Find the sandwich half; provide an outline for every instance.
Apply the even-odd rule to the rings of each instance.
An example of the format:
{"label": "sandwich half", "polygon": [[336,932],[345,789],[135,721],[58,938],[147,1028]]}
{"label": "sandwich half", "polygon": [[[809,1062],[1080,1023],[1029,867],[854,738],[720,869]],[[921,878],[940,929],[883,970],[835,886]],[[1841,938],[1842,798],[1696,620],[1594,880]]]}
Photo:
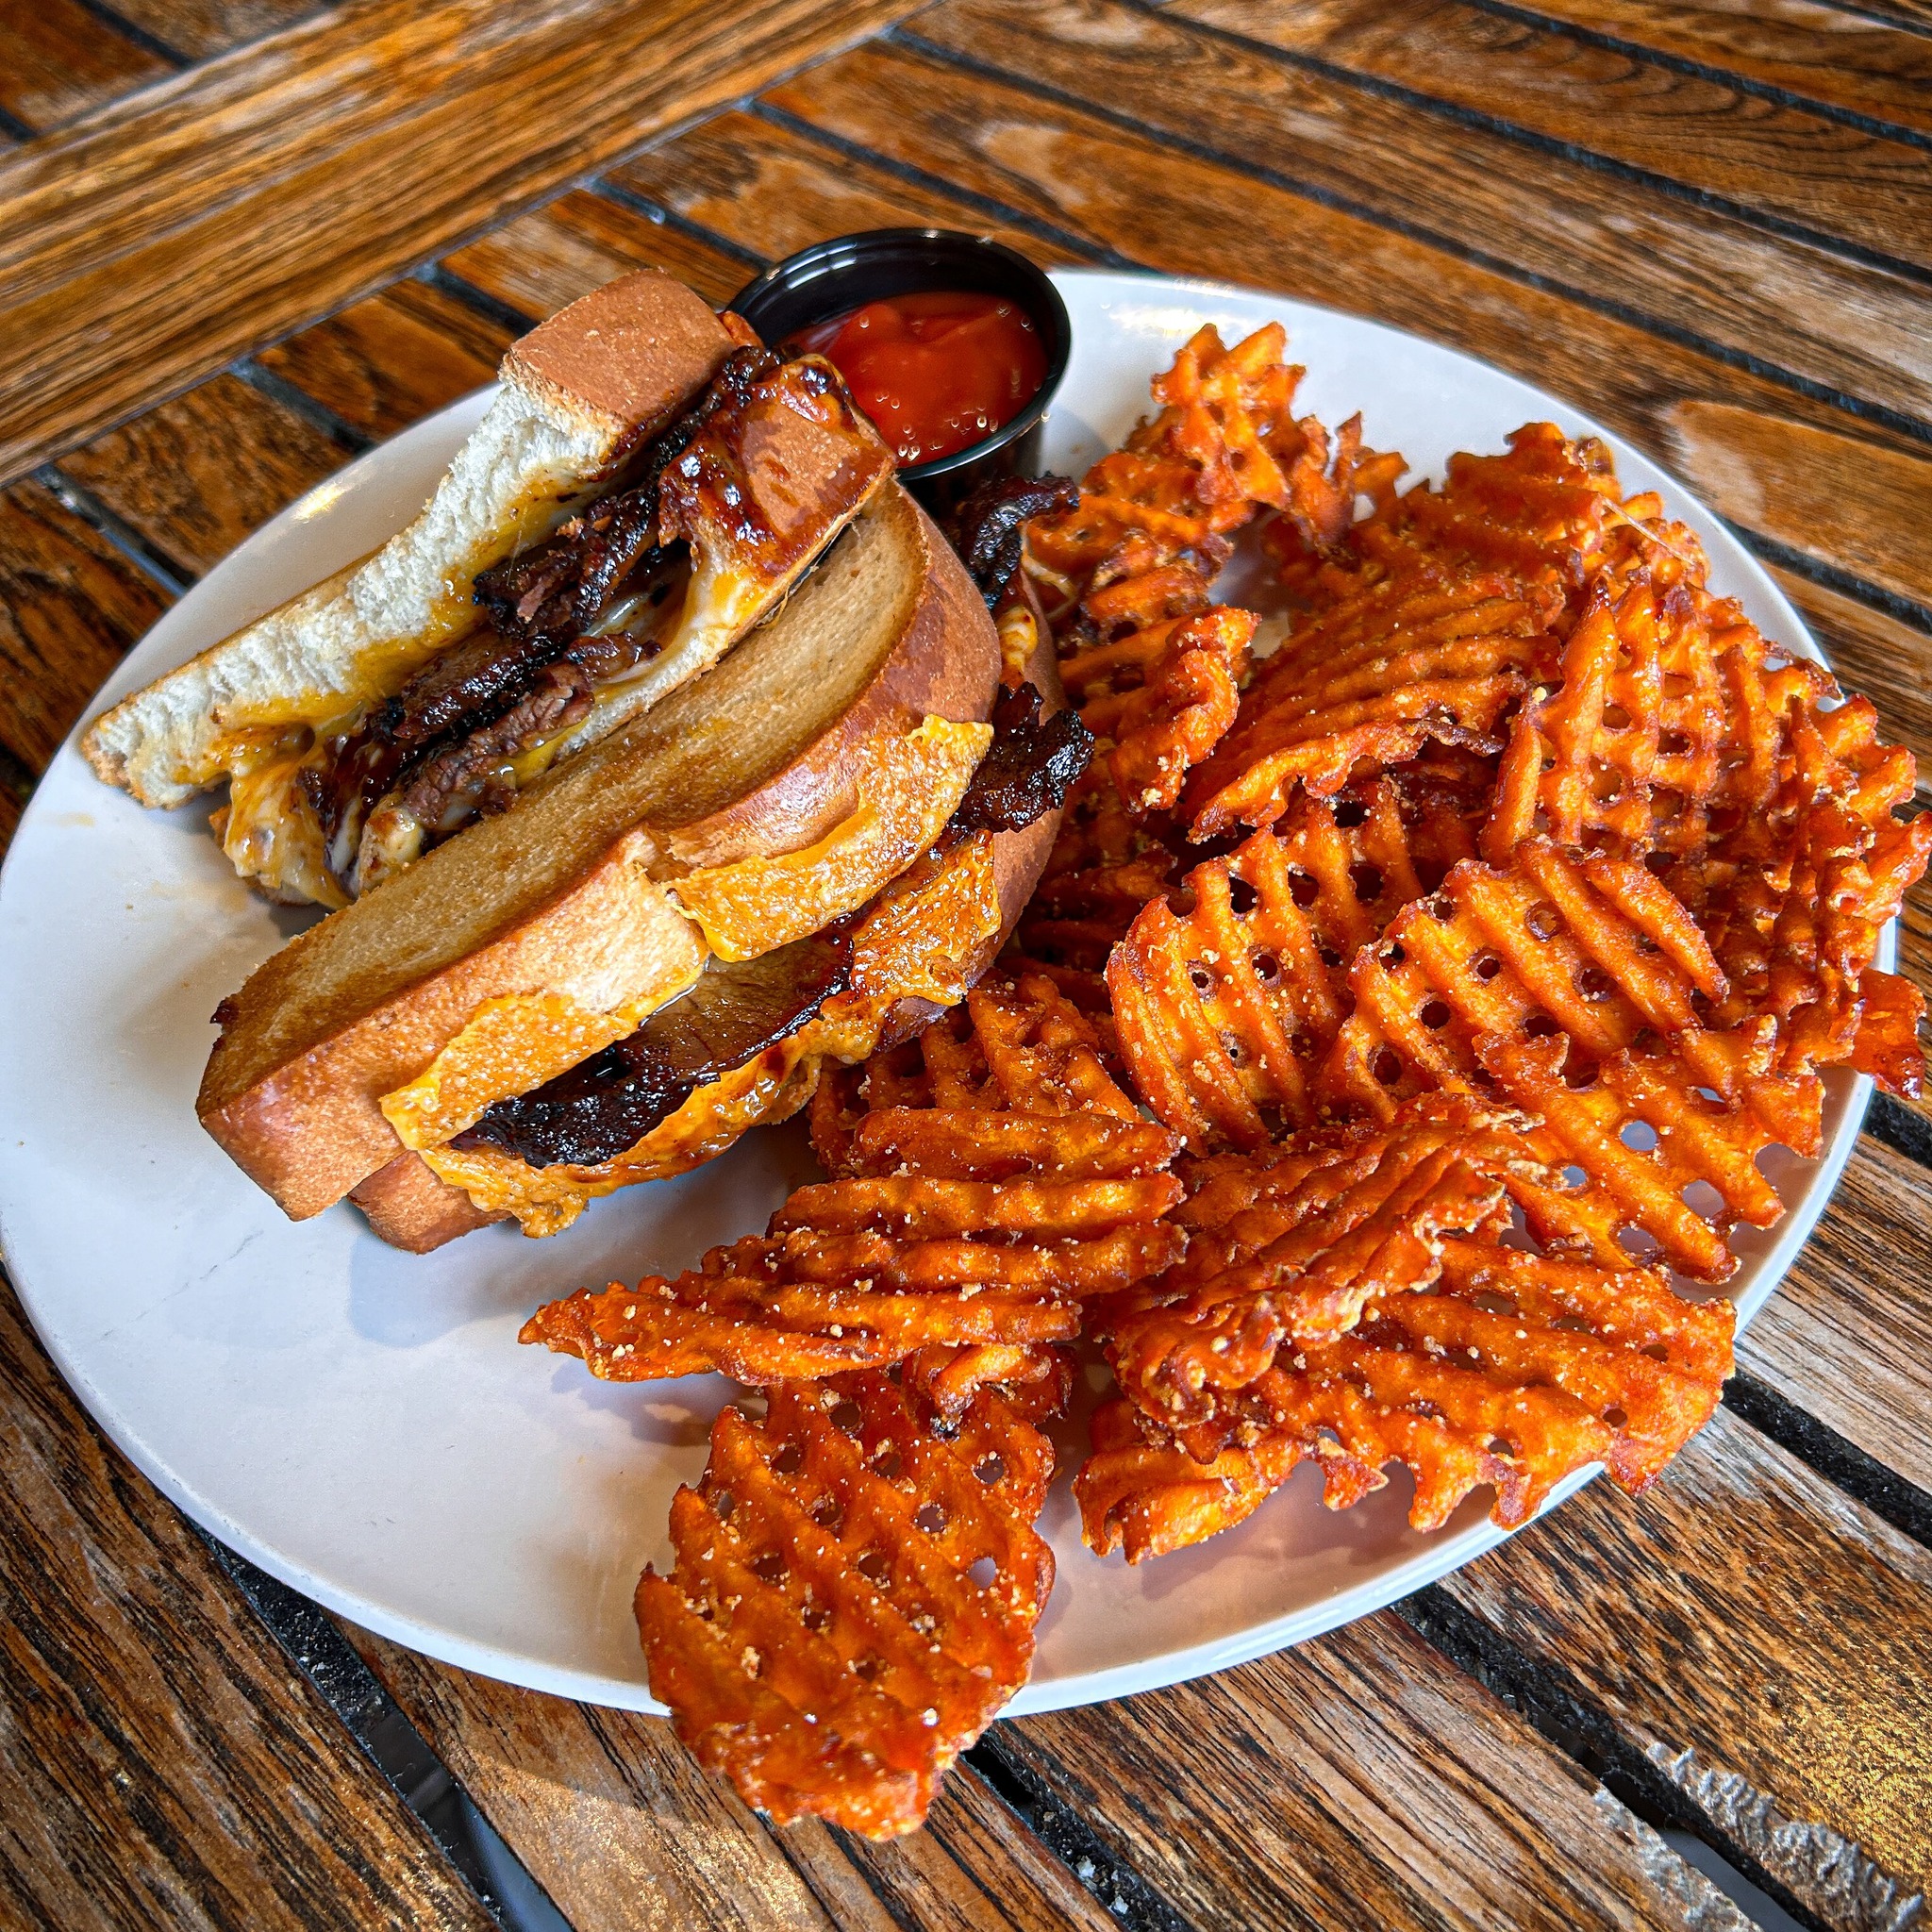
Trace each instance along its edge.
{"label": "sandwich half", "polygon": [[821,358],[784,358],[670,276],[648,271],[625,276],[560,311],[508,352],[499,391],[422,513],[391,541],[107,711],[81,745],[96,774],[151,806],[174,806],[225,781],[229,793],[213,824],[238,872],[275,899],[341,907],[616,730],[708,667],[768,614],[893,474],[891,456]]}
{"label": "sandwich half", "polygon": [[891,459],[825,364],[776,358],[666,277],[645,274],[587,297],[510,351],[504,388],[419,520],[377,552],[105,714],[86,739],[97,772],[158,805],[228,779],[217,827],[239,869],[261,889],[338,908],[266,961],[223,1006],[197,1107],[207,1130],[295,1219],[352,1195],[385,1240],[418,1251],[503,1217],[547,1234],[614,1188],[683,1171],[805,1102],[826,1058],[858,1058],[962,995],[994,954],[1035,883],[1089,741],[1060,698],[1049,645],[1010,662],[973,579],[891,473]]}

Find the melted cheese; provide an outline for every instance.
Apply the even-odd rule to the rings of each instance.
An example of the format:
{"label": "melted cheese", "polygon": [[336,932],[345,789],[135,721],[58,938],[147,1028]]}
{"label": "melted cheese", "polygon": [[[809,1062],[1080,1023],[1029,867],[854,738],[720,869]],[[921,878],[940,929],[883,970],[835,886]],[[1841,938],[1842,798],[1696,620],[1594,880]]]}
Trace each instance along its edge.
{"label": "melted cheese", "polygon": [[954,1005],[991,957],[1002,930],[991,833],[979,833],[941,854],[927,853],[887,889],[855,934],[852,991],[827,1001],[808,1024],[738,1068],[692,1092],[681,1107],[624,1153],[603,1163],[533,1168],[512,1154],[496,1148],[423,1147],[424,1159],[441,1179],[463,1190],[483,1211],[515,1216],[527,1236],[546,1236],[573,1224],[590,1200],[636,1183],[682,1174],[723,1152],[751,1126],[787,1119],[809,1099],[824,1058],[858,1061],[873,1052],[892,1011],[905,998]]}
{"label": "melted cheese", "polygon": [[874,898],[879,878],[892,878],[934,842],[954,812],[991,739],[991,726],[927,717],[907,736],[882,746],[858,775],[858,807],[820,841],[787,855],[751,858],[696,872],[672,883],[677,901],[699,923],[715,953],[728,960],[747,960],[820,930]]}

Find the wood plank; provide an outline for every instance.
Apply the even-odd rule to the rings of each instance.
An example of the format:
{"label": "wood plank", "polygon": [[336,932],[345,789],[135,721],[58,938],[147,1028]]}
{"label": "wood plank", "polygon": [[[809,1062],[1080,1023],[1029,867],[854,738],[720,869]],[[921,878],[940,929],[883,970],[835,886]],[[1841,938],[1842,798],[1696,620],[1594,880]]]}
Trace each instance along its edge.
{"label": "wood plank", "polygon": [[1607,1715],[1624,1737],[1689,1801],[1704,1810],[1828,1925],[1901,1924],[1904,1903],[1932,1881],[1932,1768],[1924,1754],[1932,1694],[1923,1663],[1932,1643],[1932,1553],[1900,1535],[1723,1409],[1649,1493],[1633,1502],[1601,1482],[1440,1587],[1519,1650],[1556,1674],[1558,1688]]}
{"label": "wood plank", "polygon": [[24,481],[0,493],[0,747],[37,776],[106,677],[165,608],[158,587],[37,482]]}
{"label": "wood plank", "polygon": [[761,1822],[706,1776],[663,1721],[575,1704],[471,1675],[351,1627],[348,1633],[385,1686],[566,1918],[578,1926],[656,1925],[717,1928],[824,1927],[831,1922]]}
{"label": "wood plank", "polygon": [[[1403,88],[1419,95],[1723,199],[1735,207],[1922,267],[1932,264],[1932,186],[1922,150],[1906,142],[1736,89],[1724,79],[1654,64],[1457,0],[1324,0],[1313,8],[1293,0],[1174,0],[1178,11],[1329,66]],[[1526,153],[1521,165],[1530,173],[1540,161]]]}
{"label": "wood plank", "polygon": [[1932,1440],[1925,1424],[1932,1411],[1932,1313],[1924,1288],[1932,1277],[1932,1171],[1867,1136],[1861,1138],[1825,1212],[1779,1289],[1741,1339],[1739,1364],[1894,1472],[1932,1493]]}
{"label": "wood plank", "polygon": [[9,1288],[0,1283],[0,1371],[5,1386],[0,1468],[8,1500],[0,1533],[0,1922],[90,1932],[143,1924],[313,1932],[389,1924],[485,1931],[492,1922],[224,1576],[187,1523],[95,1435],[29,1333]]}
{"label": "wood plank", "polygon": [[378,441],[491,380],[502,355],[516,333],[453,295],[415,280],[403,281],[258,354],[259,366],[289,381],[364,435]]}
{"label": "wood plank", "polygon": [[1386,1610],[1330,1636],[1244,1667],[1128,1701],[1011,1721],[998,1727],[994,1740],[1193,1924],[1311,1928],[1512,1927],[1689,1925],[1699,1891],[1674,1857],[1577,1766]]}
{"label": "wood plank", "polygon": [[121,33],[75,0],[35,0],[31,6],[12,6],[0,14],[0,108],[33,130],[45,130],[173,73],[170,64]]}
{"label": "wood plank", "polygon": [[[1526,286],[1365,220],[1148,139],[1124,134],[1085,110],[944,65],[901,47],[872,42],[771,90],[774,104],[841,137],[942,173],[961,186],[1152,267],[1243,282],[1380,319],[1473,353],[1574,401],[1671,468],[1681,469],[1679,402],[1724,402],[1760,418],[1753,451],[1767,469],[1762,500],[1778,505],[1830,486],[1816,471],[1820,458],[1863,460],[1877,446],[1923,462],[1918,446],[1860,425],[1855,441],[1844,413],[1538,287]],[[1831,432],[1825,440],[1784,433],[1787,424]]]}
{"label": "wood plank", "polygon": [[1923,285],[1626,181],[1557,155],[1526,158],[1517,143],[1479,126],[1447,123],[1339,77],[1199,30],[1177,17],[1104,0],[956,0],[911,24],[919,40],[1126,113],[1165,134],[1264,165],[1294,182],[1579,293],[1889,409],[1932,421],[1932,358],[1926,354],[1927,297]]}
{"label": "wood plank", "polygon": [[165,556],[186,576],[203,573],[283,506],[343,464],[351,454],[309,422],[225,373],[69,454],[60,466]]}
{"label": "wood plank", "polygon": [[1890,738],[1911,748],[1918,761],[1918,796],[1923,800],[1932,796],[1932,636],[1860,601],[1774,564],[1766,567],[1797,607],[1823,644],[1845,690],[1869,695],[1879,708]]}
{"label": "wood plank", "polygon": [[571,1703],[479,1678],[352,1630],[371,1666],[566,1916],[578,1925],[641,1924],[730,1928],[922,1925],[946,1932],[990,1932],[993,1926],[1099,1928],[1111,1923],[1069,1874],[970,1772],[949,1778],[924,1831],[885,1848],[810,1824],[776,1834],[699,1768],[665,1721]]}
{"label": "wood plank", "polygon": [[516,217],[444,258],[447,270],[533,318],[541,318],[615,276],[640,267],[658,267],[681,278],[716,305],[725,302],[756,270],[734,256],[589,191],[574,190],[550,204]]}
{"label": "wood plank", "polygon": [[[883,1846],[835,1832],[824,1833],[884,1904],[890,1924],[919,1926],[921,1932],[1101,1932],[1116,1923],[970,1766],[958,1764],[946,1777],[924,1828]],[[825,1860],[803,1840],[808,1835],[792,1829],[784,1834],[788,1853],[821,1884]],[[824,1894],[829,1904],[836,1895],[827,1884]]]}
{"label": "wood plank", "polygon": [[1006,226],[943,193],[932,192],[861,160],[832,153],[789,129],[741,111],[727,111],[611,171],[609,178],[768,258],[779,258],[820,239],[882,226],[930,224],[991,234],[1046,265],[1076,258],[1028,231]]}
{"label": "wood plank", "polygon": [[1698,0],[1688,6],[1670,0],[1538,0],[1534,11],[1589,31],[1707,66],[1851,112],[1932,133],[1932,48],[1924,36],[1891,26],[1874,14],[1806,0]]}
{"label": "wood plank", "polygon": [[266,341],[280,336],[677,120],[734,95],[905,10],[904,0],[754,0],[726,10],[696,0],[631,7],[615,0],[563,0],[541,8],[505,8],[489,0],[373,0],[300,24],[245,52],[192,71],[61,137],[0,158],[0,480]]}
{"label": "wood plank", "polygon": [[202,61],[287,27],[322,10],[317,0],[115,0],[114,11],[191,61]]}
{"label": "wood plank", "polygon": [[1672,405],[1670,421],[1676,468],[1711,507],[1736,523],[1932,608],[1932,545],[1926,542],[1925,506],[1932,501],[1932,458],[1802,423],[1768,419],[1754,409],[1714,400],[1688,398]]}

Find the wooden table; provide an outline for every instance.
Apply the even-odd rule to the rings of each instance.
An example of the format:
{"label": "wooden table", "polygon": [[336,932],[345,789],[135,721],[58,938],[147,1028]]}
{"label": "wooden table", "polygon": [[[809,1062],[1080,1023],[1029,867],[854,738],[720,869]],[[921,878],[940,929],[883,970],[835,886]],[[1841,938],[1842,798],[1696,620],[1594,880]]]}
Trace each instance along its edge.
{"label": "wooden table", "polygon": [[[1932,772],[1932,8],[1924,0],[0,0],[0,831],[115,660],[181,591],[278,508],[353,455],[489,378],[501,348],[534,319],[630,265],[659,263],[721,301],[759,263],[825,234],[910,220],[995,231],[1041,260],[1142,265],[1281,289],[1456,344],[1570,396],[1676,472],[1733,524]],[[1653,1492],[1634,1505],[1601,1484],[1474,1566],[1331,1637],[1218,1677],[1121,1704],[998,1724],[951,1780],[924,1832],[882,1850],[816,1827],[777,1835],[698,1775],[663,1724],[504,1689],[343,1628],[207,1542],[106,1445],[53,1373],[8,1295],[1,1310],[0,1922],[62,1927],[549,1924],[534,1886],[581,1932],[599,1926],[1731,1926],[1742,1922],[1693,1860],[1755,1883],[1803,1924],[1869,1932],[1921,1923],[1932,1857],[1932,1120],[1881,1099],[1826,1217],[1746,1341],[1720,1415]],[[1904,941],[1908,971],[1932,987],[1932,891],[1917,894]]]}

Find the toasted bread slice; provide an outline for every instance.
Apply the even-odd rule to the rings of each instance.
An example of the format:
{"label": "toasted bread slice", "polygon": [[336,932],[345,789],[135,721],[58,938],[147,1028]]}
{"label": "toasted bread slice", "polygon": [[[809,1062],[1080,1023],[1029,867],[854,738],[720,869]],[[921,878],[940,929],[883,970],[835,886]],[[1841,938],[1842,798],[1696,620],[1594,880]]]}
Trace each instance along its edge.
{"label": "toasted bread slice", "polygon": [[550,532],[616,471],[627,452],[666,424],[721,368],[734,340],[700,296],[670,276],[647,270],[625,276],[572,304],[510,348],[502,366],[503,386],[419,517],[377,550],[260,618],[106,712],[83,737],[81,750],[97,774],[151,807],[176,807],[303,726],[318,732],[396,688],[410,672],[476,622],[470,590],[478,572]]}
{"label": "toasted bread slice", "polygon": [[[695,1159],[712,1158],[748,1127],[784,1118],[808,1099],[817,1077],[817,1064],[797,1062],[783,1046],[759,1057],[763,1069],[748,1068],[694,1091],[682,1108],[654,1132],[647,1146],[627,1156],[620,1186],[684,1172]],[[418,1152],[405,1151],[353,1191],[352,1197],[384,1242],[411,1252],[427,1253],[464,1234],[510,1217],[507,1208],[479,1206],[470,1193],[443,1179]],[[1022,829],[999,833],[992,841],[992,872],[998,905],[999,935],[970,970],[975,978],[1011,932],[1037,885],[1058,829],[1061,813],[1053,811]],[[1009,667],[1042,693],[1049,710],[1062,709],[1064,701],[1050,637],[1042,625],[1032,633],[1035,647],[1024,662]],[[567,1174],[549,1216],[525,1214],[525,1233],[547,1232],[570,1224],[576,1207],[607,1189],[594,1181],[574,1188]],[[927,999],[909,992],[888,1010],[876,1038],[883,1043],[908,1037],[940,1009]]]}
{"label": "toasted bread slice", "polygon": [[[998,677],[999,639],[962,567],[908,496],[888,484],[780,611],[709,672],[521,794],[508,812],[476,824],[273,956],[227,1003],[197,1105],[204,1125],[298,1220],[332,1204],[403,1151],[380,1101],[422,1074],[487,1005],[497,1020],[495,1095],[527,1091],[601,1041],[562,1023],[611,1023],[601,1038],[616,1038],[693,980],[707,954],[699,928],[674,902],[675,881],[691,873],[809,847],[852,816],[869,763],[928,720],[983,721]],[[852,905],[873,895],[906,859],[845,883]]]}

